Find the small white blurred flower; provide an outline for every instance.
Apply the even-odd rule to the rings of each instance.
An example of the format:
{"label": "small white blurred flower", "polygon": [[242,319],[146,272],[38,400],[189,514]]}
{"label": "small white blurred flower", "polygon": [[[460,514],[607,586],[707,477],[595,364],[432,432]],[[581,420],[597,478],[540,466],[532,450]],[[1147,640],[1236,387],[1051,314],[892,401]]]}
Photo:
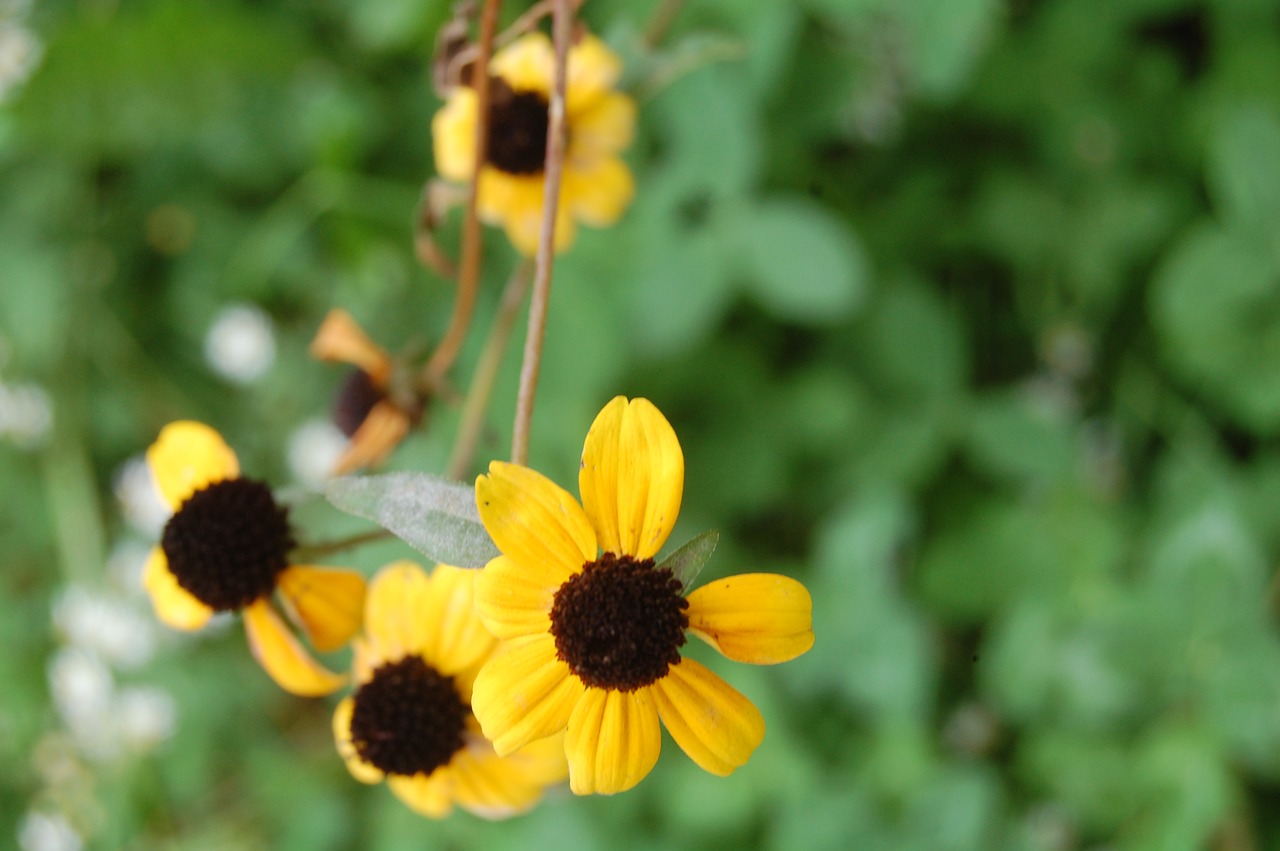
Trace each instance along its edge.
{"label": "small white blurred flower", "polygon": [[83,839],[63,814],[29,811],[23,818],[18,829],[18,844],[22,851],[80,851],[83,847]]}
{"label": "small white blurred flower", "polygon": [[327,420],[316,419],[306,422],[295,431],[290,438],[287,451],[289,468],[299,482],[314,487],[321,487],[332,473],[338,460],[347,449],[348,439],[337,427]]}
{"label": "small white blurred flower", "polygon": [[155,651],[155,633],[152,621],[141,616],[134,606],[121,599],[74,584],[63,592],[54,605],[53,616],[54,623],[70,644],[98,655],[117,668],[134,669],[150,660]]}
{"label": "small white blurred flower", "polygon": [[0,23],[0,102],[4,101],[12,90],[26,81],[34,71],[43,54],[43,45],[32,32],[22,26],[11,23]]}
{"label": "small white blurred flower", "polygon": [[114,477],[113,489],[125,518],[139,533],[149,538],[158,538],[172,511],[164,501],[143,455],[137,455],[127,460],[118,468]]}
{"label": "small white blurred flower", "polygon": [[136,750],[149,750],[172,735],[176,727],[176,707],[172,696],[161,688],[139,686],[123,688],[120,692],[115,715],[122,741]]}
{"label": "small white blurred flower", "polygon": [[125,595],[132,598],[142,598],[142,576],[146,562],[153,546],[138,540],[125,538],[116,542],[107,558],[106,569],[111,585]]}
{"label": "small white blurred flower", "polygon": [[55,705],[67,726],[75,733],[80,725],[86,724],[107,727],[114,695],[114,683],[111,672],[104,663],[93,654],[78,648],[63,647],[56,652],[49,665],[48,676]]}
{"label": "small white blurred flower", "polygon": [[0,436],[7,437],[20,448],[28,449],[38,447],[47,436],[52,423],[52,408],[48,394],[38,385],[28,383],[7,385],[0,384]]}
{"label": "small white blurred flower", "polygon": [[207,362],[219,374],[230,381],[243,384],[251,383],[264,375],[272,366],[275,356],[275,341],[272,323],[266,313],[254,305],[238,304],[226,307],[217,315],[206,336],[204,350]]}

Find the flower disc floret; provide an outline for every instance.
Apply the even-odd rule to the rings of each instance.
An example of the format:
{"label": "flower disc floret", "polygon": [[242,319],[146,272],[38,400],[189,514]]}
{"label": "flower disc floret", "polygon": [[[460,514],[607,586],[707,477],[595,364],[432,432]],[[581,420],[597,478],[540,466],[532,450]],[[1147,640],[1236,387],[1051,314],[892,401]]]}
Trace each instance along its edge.
{"label": "flower disc floret", "polygon": [[557,591],[551,613],[551,627],[559,658],[567,663],[571,671],[589,687],[631,692],[665,677],[670,665],[678,664],[688,625],[687,602],[681,595],[681,584],[668,569],[656,569],[651,559],[640,560],[607,553],[575,575]]}
{"label": "flower disc floret", "polygon": [[362,759],[386,773],[402,775],[427,774],[448,763],[464,745],[465,722],[470,710],[463,702],[452,678],[442,674],[417,655],[379,666],[355,694],[351,725],[351,741]]}
{"label": "flower disc floret", "polygon": [[161,544],[171,570],[180,585],[214,611],[237,610],[270,594],[294,544],[287,518],[287,511],[279,506],[266,485],[253,479],[238,477],[213,483],[193,493],[170,518],[163,531]]}
{"label": "flower disc floret", "polygon": [[488,131],[488,163],[509,174],[522,175],[538,174],[544,170],[549,122],[549,106],[545,96],[535,91],[515,91],[498,77],[491,85],[490,120]]}

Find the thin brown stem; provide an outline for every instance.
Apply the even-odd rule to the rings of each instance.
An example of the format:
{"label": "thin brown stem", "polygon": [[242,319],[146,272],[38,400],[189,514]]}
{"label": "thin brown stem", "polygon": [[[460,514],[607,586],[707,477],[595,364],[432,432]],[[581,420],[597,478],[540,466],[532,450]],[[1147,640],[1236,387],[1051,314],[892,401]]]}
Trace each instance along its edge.
{"label": "thin brown stem", "polygon": [[544,199],[541,226],[535,259],[535,273],[516,409],[511,457],[513,463],[527,464],[530,431],[544,339],[554,260],[554,242],[566,141],[565,118],[567,59],[573,24],[573,5],[571,0],[555,0],[553,16],[553,36],[555,51],[554,84],[549,106],[549,121],[544,176]]}
{"label": "thin brown stem", "polygon": [[463,226],[462,245],[454,310],[450,323],[437,347],[423,368],[422,377],[423,390],[429,392],[440,384],[458,356],[471,323],[479,284],[483,231],[479,222],[477,206],[479,178],[488,153],[489,106],[490,94],[488,69],[502,0],[485,0],[480,23],[478,47],[474,70],[477,115],[474,142],[474,167],[469,184]]}
{"label": "thin brown stem", "polygon": [[301,545],[294,549],[291,555],[295,561],[306,562],[390,537],[392,533],[386,529],[377,529],[339,539],[307,545]]}
{"label": "thin brown stem", "polygon": [[466,474],[475,452],[484,423],[486,411],[503,357],[527,290],[532,269],[531,263],[527,260],[520,263],[513,272],[505,287],[496,317],[486,340],[465,398],[454,446],[446,471],[447,478],[459,480]]}
{"label": "thin brown stem", "polygon": [[657,47],[665,38],[684,4],[684,0],[662,0],[650,19],[643,36],[643,43],[651,49]]}

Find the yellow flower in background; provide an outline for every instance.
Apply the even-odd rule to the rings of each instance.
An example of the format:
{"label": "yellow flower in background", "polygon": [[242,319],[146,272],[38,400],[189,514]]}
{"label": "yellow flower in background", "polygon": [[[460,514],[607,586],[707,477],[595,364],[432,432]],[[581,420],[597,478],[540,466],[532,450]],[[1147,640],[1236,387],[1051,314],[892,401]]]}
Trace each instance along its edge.
{"label": "yellow flower in background", "polygon": [[277,504],[269,488],[261,482],[241,476],[236,455],[213,428],[197,422],[181,421],[167,425],[147,452],[148,463],[162,496],[173,512],[144,569],[143,584],[161,621],[174,628],[189,631],[203,627],[215,611],[241,611],[251,648],[262,667],[282,688],[299,695],[329,694],[344,685],[347,679],[324,668],[307,652],[272,605],[273,594],[278,591],[283,610],[321,652],[343,647],[359,627],[365,589],[364,577],[354,571],[288,564],[288,555],[295,545],[286,510]]}
{"label": "yellow flower in background", "polygon": [[399,562],[382,569],[371,582],[366,604],[365,635],[355,641],[354,677],[358,689],[339,703],[332,721],[337,748],[352,775],[366,784],[385,780],[393,793],[415,811],[435,819],[447,816],[455,804],[481,817],[496,819],[520,813],[534,805],[548,785],[563,781],[567,773],[562,736],[545,739],[508,756],[499,756],[482,733],[470,709],[473,683],[478,669],[492,655],[496,642],[484,627],[473,606],[473,589],[476,572],[440,564],[429,576],[412,562]]}
{"label": "yellow flower in background", "polygon": [[387,458],[422,417],[421,399],[401,401],[393,397],[391,382],[394,363],[387,351],[373,342],[347,311],[334,308],[327,314],[309,348],[310,354],[318,360],[351,364],[354,368],[339,391],[334,408],[334,422],[350,441],[347,449],[337,461],[332,472],[336,476],[379,464]]}
{"label": "yellow flower in background", "polygon": [[[542,33],[529,33],[493,55],[490,65],[491,86],[487,161],[480,172],[477,202],[479,217],[488,224],[503,225],[516,249],[529,256],[535,253],[542,215],[548,112],[554,72],[554,51],[550,40]],[[635,193],[633,175],[618,155],[631,143],[635,120],[635,101],[614,89],[622,63],[596,36],[584,35],[570,50],[567,58],[566,113],[567,143],[555,235],[555,250],[565,250],[574,240],[577,221],[597,228],[611,225],[619,219]],[[475,167],[474,139],[477,110],[476,91],[469,86],[457,86],[433,119],[432,128],[437,169],[442,178],[456,182],[469,181]]]}
{"label": "yellow flower in background", "polygon": [[648,400],[616,397],[599,413],[585,441],[579,479],[582,504],[541,474],[521,466],[494,461],[475,485],[480,518],[502,554],[488,563],[475,583],[476,606],[490,631],[505,642],[477,677],[473,698],[475,715],[501,755],[563,730],[573,792],[611,794],[631,788],[651,770],[660,752],[659,718],[681,749],[703,769],[724,776],[745,763],[763,737],[765,724],[756,707],[709,669],[679,652],[688,632],[706,641],[730,659],[757,664],[773,664],[794,658],[812,647],[811,597],[802,584],[778,574],[747,574],[714,581],[687,594],[669,569],[655,567],[654,558],[672,530],[681,504],[684,466],[681,448],[669,423]]}

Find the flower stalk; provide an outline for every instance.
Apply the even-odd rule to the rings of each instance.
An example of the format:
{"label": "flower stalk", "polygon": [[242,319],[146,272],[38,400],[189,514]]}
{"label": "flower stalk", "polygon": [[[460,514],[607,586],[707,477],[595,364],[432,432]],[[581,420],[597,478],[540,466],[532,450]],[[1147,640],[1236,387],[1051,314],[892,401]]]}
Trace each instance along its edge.
{"label": "flower stalk", "polygon": [[571,0],[556,0],[553,11],[554,81],[549,104],[549,117],[544,175],[543,211],[536,256],[534,277],[527,332],[518,393],[511,456],[512,463],[527,464],[530,431],[544,339],[554,260],[554,244],[566,142],[565,123],[568,51],[573,27],[574,7]]}
{"label": "flower stalk", "polygon": [[[479,192],[480,165],[487,160],[488,147],[490,86],[482,84],[476,86],[477,112],[474,141],[476,167],[470,177],[463,223],[463,235],[455,304],[450,323],[437,347],[422,370],[423,390],[432,391],[440,385],[459,354],[472,319],[479,283],[483,234],[478,215],[477,201]],[[501,0],[485,0],[480,22],[478,49],[474,67],[473,80],[487,81],[489,77],[489,63],[494,42]]]}

